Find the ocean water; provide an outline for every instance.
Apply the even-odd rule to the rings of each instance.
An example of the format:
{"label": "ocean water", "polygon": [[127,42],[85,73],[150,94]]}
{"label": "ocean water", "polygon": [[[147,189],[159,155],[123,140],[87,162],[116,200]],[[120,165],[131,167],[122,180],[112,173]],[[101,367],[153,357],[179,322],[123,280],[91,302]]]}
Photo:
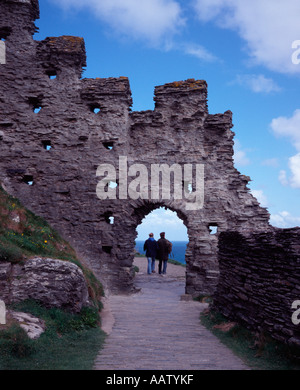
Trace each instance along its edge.
{"label": "ocean water", "polygon": [[[172,241],[173,247],[172,246],[172,251],[169,257],[170,259],[175,260],[184,264],[186,264],[185,261],[185,255],[186,249],[188,242],[186,241]],[[145,251],[143,250],[144,242],[146,241],[136,241],[136,249],[140,254],[145,255]]]}

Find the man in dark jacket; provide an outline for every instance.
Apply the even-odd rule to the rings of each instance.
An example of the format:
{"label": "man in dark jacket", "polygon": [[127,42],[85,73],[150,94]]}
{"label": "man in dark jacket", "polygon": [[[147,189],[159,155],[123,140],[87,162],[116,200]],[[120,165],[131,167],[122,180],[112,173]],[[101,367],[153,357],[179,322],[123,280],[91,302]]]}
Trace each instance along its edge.
{"label": "man in dark jacket", "polygon": [[[158,253],[157,257],[159,260],[159,274],[166,274],[167,264],[168,258],[171,251],[171,244],[165,237],[165,233],[163,232],[159,234],[161,238],[157,241],[158,247]],[[162,267],[163,264],[163,269]]]}
{"label": "man in dark jacket", "polygon": [[149,238],[145,241],[144,246],[144,251],[146,251],[146,255],[148,262],[147,273],[150,274],[155,272],[155,260],[157,253],[158,247],[157,242],[154,238],[153,235],[154,237],[153,233],[149,233]]}

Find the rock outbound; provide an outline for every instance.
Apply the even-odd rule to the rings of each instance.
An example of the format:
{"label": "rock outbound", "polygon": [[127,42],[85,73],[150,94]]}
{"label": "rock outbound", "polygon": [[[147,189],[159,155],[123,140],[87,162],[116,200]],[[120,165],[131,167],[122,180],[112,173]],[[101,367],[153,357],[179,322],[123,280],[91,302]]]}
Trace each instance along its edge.
{"label": "rock outbound", "polygon": [[72,312],[79,312],[83,306],[88,305],[88,288],[82,270],[75,264],[65,261],[54,259],[36,257],[27,260],[22,264],[14,264],[6,262],[0,262],[0,298],[7,304],[14,303],[30,299],[40,302],[43,306],[48,308],[55,307],[68,310]]}

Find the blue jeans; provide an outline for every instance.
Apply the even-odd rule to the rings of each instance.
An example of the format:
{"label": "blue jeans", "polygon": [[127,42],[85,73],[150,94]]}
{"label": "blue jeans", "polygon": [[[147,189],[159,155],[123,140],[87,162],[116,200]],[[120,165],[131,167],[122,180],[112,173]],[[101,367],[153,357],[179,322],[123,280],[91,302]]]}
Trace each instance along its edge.
{"label": "blue jeans", "polygon": [[159,260],[159,274],[166,274],[167,264],[168,260]]}
{"label": "blue jeans", "polygon": [[147,270],[148,274],[151,274],[153,270],[154,272],[155,268],[155,257],[147,257],[148,262],[148,266]]}

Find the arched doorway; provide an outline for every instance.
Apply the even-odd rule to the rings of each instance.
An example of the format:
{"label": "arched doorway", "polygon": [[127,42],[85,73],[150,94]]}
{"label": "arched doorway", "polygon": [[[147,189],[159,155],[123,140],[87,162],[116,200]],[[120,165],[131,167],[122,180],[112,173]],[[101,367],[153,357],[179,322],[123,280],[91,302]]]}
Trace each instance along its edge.
{"label": "arched doorway", "polygon": [[[126,226],[127,237],[132,242],[132,250],[131,265],[133,261],[135,249],[135,242],[138,236],[137,228],[140,226],[144,219],[154,211],[163,208],[171,213],[176,213],[178,219],[181,220],[186,229],[187,244],[185,257],[186,265],[186,280],[185,293],[195,296],[202,294],[210,294],[214,289],[217,283],[218,273],[216,254],[218,237],[218,233],[214,234],[210,234],[209,226],[203,222],[200,224],[195,222],[195,218],[181,209],[175,207],[170,201],[167,205],[161,202],[155,203],[140,200],[138,205],[134,209],[132,215],[135,222],[131,221],[130,226]],[[142,239],[148,238],[148,235]],[[167,231],[166,228],[161,230]],[[133,278],[131,283],[134,284]]]}
{"label": "arched doorway", "polygon": [[186,249],[188,244],[188,238],[187,229],[182,220],[178,217],[177,213],[167,208],[161,208],[156,209],[151,212],[143,219],[141,224],[137,228],[136,249],[139,255],[145,256],[144,243],[149,237],[149,233],[153,233],[155,240],[159,240],[161,232],[165,232],[167,239],[172,242],[172,252],[168,258],[182,264],[183,267],[186,263],[185,258]]}
{"label": "arched doorway", "polygon": [[[135,291],[135,274],[134,270],[135,244],[138,235],[137,228],[147,216],[153,211],[162,208],[175,212],[186,228],[188,239],[188,243],[185,256],[186,264],[186,278],[185,293],[193,296],[206,295],[212,294],[217,284],[219,275],[218,268],[217,251],[218,235],[223,230],[222,223],[211,220],[207,222],[204,214],[200,211],[194,212],[186,211],[184,207],[172,201],[165,202],[159,201],[157,202],[139,199],[132,202],[129,207],[123,209],[122,214],[115,219],[114,225],[111,225],[113,236],[118,238],[112,242],[112,250],[110,254],[106,254],[106,266],[109,267],[109,273],[111,277],[109,280],[115,291],[122,292]],[[218,228],[216,234],[211,234],[211,225]]]}

